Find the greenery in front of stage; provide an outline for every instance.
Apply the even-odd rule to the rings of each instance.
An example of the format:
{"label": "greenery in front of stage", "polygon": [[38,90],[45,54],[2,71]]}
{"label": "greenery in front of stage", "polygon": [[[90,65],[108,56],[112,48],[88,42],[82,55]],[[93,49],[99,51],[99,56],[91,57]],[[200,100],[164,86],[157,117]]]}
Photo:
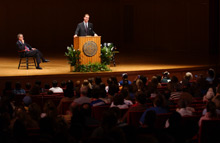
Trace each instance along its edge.
{"label": "greenery in front of stage", "polygon": [[108,44],[110,45],[105,44],[107,45],[103,45],[105,46],[101,48],[101,63],[105,65],[110,65],[111,59],[112,61],[113,54],[112,50],[113,52],[112,48],[114,48],[113,44],[111,43]]}
{"label": "greenery in front of stage", "polygon": [[78,66],[80,63],[80,55],[81,51],[79,50],[75,50],[73,47],[73,45],[69,46],[67,46],[67,52],[65,52],[65,57],[66,55],[69,62],[68,63],[72,66]]}
{"label": "greenery in front of stage", "polygon": [[107,71],[111,71],[109,67],[112,57],[113,53],[112,52],[113,45],[109,44],[111,45],[105,46],[101,49],[101,63],[91,63],[91,62],[87,64],[80,64],[80,57],[81,51],[79,50],[75,50],[73,46],[73,45],[67,47],[67,52],[65,52],[65,56],[66,56],[69,62],[68,62],[72,68],[71,67],[71,71],[76,72],[92,72]]}
{"label": "greenery in front of stage", "polygon": [[89,63],[87,64],[75,66],[75,72],[92,72],[107,71],[111,71],[109,67],[106,65],[98,63]]}

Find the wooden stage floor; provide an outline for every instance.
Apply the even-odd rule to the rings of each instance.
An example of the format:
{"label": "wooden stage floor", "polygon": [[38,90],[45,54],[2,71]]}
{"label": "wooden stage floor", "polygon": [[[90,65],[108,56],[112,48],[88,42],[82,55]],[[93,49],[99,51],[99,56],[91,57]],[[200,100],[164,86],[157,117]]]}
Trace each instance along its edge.
{"label": "wooden stage floor", "polygon": [[[18,57],[13,57],[15,58],[9,57],[0,57],[0,77],[24,76],[30,76],[51,75],[59,75],[80,74],[86,74],[84,73],[80,73],[70,72],[70,67],[65,58],[66,57],[61,57],[49,58],[50,62],[48,63],[42,63],[41,66],[44,70],[37,70],[33,67],[31,67],[28,70],[24,67],[19,68],[21,69],[16,68],[18,67],[18,61],[19,61]],[[183,64],[180,65],[176,64],[165,64],[157,63],[149,61],[150,62],[144,61],[140,62],[127,59],[128,60],[122,60],[118,62],[115,68],[112,64],[111,66],[111,70],[113,70],[109,73],[130,72],[132,72],[137,71],[135,72],[141,71],[160,70],[181,69],[187,69],[196,68],[207,67],[207,65],[201,65],[195,64],[191,65]],[[110,72],[106,72],[104,73],[108,73]]]}

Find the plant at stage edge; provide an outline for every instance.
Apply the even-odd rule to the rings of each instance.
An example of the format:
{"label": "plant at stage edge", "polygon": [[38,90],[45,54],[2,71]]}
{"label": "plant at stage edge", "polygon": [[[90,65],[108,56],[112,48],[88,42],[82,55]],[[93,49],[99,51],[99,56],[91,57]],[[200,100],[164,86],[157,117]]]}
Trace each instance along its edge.
{"label": "plant at stage edge", "polygon": [[111,59],[112,61],[113,54],[112,50],[113,46],[113,44],[109,44],[111,45],[105,46],[102,48],[101,49],[101,63],[105,65],[110,65]]}
{"label": "plant at stage edge", "polygon": [[99,63],[91,63],[90,61],[90,63],[82,65],[78,65],[80,66],[76,67],[75,72],[92,72],[107,71],[111,71],[106,65]]}
{"label": "plant at stage edge", "polygon": [[76,66],[80,65],[80,55],[81,51],[79,50],[75,50],[73,46],[74,45],[69,46],[71,47],[67,46],[67,52],[65,52],[65,57],[66,55],[69,62],[68,63],[72,66],[78,67]]}

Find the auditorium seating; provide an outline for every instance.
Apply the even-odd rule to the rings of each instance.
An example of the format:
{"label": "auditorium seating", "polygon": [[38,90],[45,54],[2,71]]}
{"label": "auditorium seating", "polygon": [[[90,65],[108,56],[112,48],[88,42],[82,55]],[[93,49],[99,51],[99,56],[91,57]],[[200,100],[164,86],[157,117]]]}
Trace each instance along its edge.
{"label": "auditorium seating", "polygon": [[64,101],[66,102],[62,102],[61,105],[60,113],[59,114],[65,115],[68,110],[70,110],[70,106],[73,101]]}
{"label": "auditorium seating", "polygon": [[129,113],[128,111],[127,124],[131,125],[135,127],[139,127],[140,125],[139,121],[141,117],[144,112],[145,111],[130,111]]}
{"label": "auditorium seating", "polygon": [[220,139],[219,135],[220,131],[220,120],[218,119],[214,120],[203,120],[199,131],[199,143],[220,143]]}

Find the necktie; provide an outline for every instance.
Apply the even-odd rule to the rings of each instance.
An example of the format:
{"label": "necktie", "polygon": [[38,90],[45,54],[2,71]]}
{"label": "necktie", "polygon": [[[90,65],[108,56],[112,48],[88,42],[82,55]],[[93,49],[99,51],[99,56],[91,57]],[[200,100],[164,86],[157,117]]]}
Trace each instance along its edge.
{"label": "necktie", "polygon": [[28,47],[26,45],[25,47],[25,51],[30,51]]}
{"label": "necktie", "polygon": [[85,29],[87,34],[88,29],[87,24],[85,24]]}

